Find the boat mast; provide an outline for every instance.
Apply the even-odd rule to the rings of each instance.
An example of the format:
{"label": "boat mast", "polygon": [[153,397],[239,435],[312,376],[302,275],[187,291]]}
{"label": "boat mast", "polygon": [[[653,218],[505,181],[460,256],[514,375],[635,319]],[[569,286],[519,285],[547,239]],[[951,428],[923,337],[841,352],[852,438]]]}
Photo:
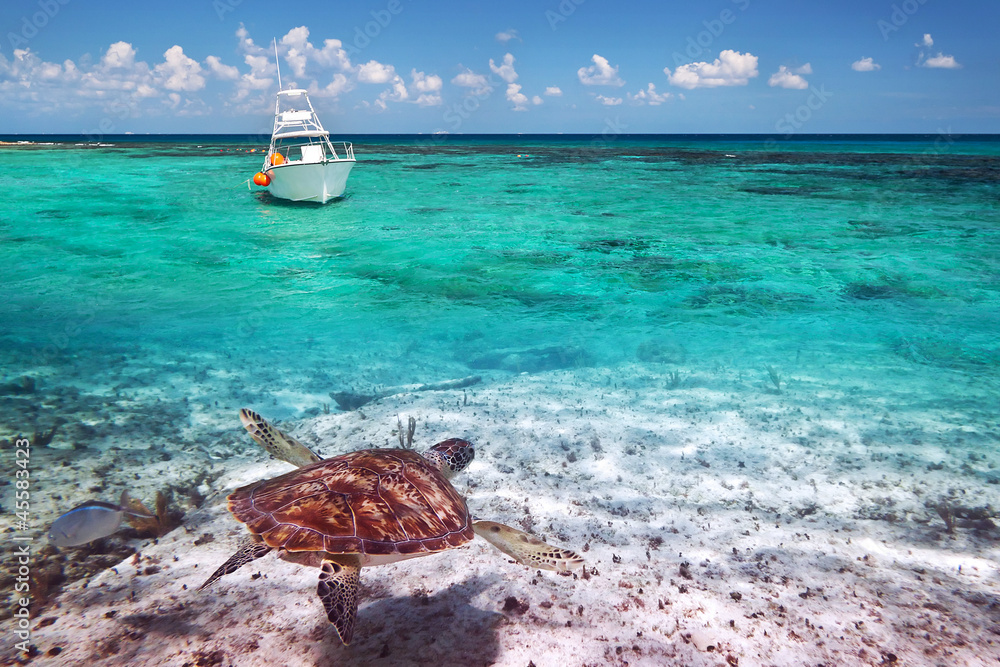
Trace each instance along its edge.
{"label": "boat mast", "polygon": [[279,92],[281,91],[282,87],[280,75],[280,66],[275,38],[272,39],[274,45],[274,49],[276,62],[277,74],[279,86]]}

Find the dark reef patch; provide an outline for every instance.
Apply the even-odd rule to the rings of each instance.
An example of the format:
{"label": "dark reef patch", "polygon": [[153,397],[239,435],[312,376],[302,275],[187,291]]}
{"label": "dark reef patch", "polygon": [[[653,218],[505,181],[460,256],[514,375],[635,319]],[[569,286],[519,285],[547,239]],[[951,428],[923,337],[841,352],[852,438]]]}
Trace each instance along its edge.
{"label": "dark reef patch", "polygon": [[824,192],[829,189],[813,186],[750,186],[740,188],[740,191],[752,194],[794,196],[812,196]]}
{"label": "dark reef patch", "polygon": [[779,291],[761,287],[748,287],[728,285],[710,285],[699,290],[685,300],[688,306],[695,309],[720,309],[731,314],[759,315],[771,312],[792,312],[811,305],[815,300],[811,295],[800,293]]}
{"label": "dark reef patch", "polygon": [[897,285],[884,283],[854,282],[846,284],[842,292],[843,297],[860,300],[871,300],[892,299],[901,298],[907,296],[906,292]]}

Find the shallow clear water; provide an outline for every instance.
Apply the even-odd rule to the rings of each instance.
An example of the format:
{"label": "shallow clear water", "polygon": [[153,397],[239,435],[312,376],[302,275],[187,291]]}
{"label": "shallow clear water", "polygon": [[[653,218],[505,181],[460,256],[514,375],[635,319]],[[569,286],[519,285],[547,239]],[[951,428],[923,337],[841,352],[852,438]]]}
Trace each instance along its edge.
{"label": "shallow clear water", "polygon": [[[30,440],[30,512],[13,513],[13,462],[0,515],[0,530],[19,533],[0,552],[14,573],[22,536],[33,537],[31,595],[39,664],[198,664],[226,648],[241,663],[280,664],[295,646],[305,664],[354,663],[380,651],[402,665],[412,654],[454,665],[476,652],[503,664],[553,663],[581,647],[580,664],[623,660],[622,646],[654,664],[700,664],[717,659],[679,629],[722,628],[720,647],[775,664],[893,662],[919,664],[933,655],[963,663],[997,652],[988,630],[995,625],[1000,354],[1000,139],[816,137],[774,144],[748,137],[367,138],[354,141],[359,159],[344,199],[322,206],[285,204],[244,183],[260,166],[259,142],[196,136],[89,148],[67,145],[0,148],[7,160],[0,216],[0,445],[21,434]],[[456,435],[475,441],[480,457],[460,484],[473,512],[544,533],[584,552],[595,576],[583,581],[528,580],[471,549],[447,565],[383,577],[359,613],[369,640],[344,653],[328,631],[311,583],[276,574],[256,587],[249,572],[226,593],[185,596],[234,548],[238,527],[223,507],[226,491],[288,467],[269,462],[238,425],[236,409],[250,406],[274,421],[338,411],[332,393],[470,377],[483,381],[465,391],[405,392],[343,414],[280,424],[325,456],[395,442],[403,422],[419,420],[418,446]],[[117,500],[124,489],[162,514],[154,533],[132,527],[78,549],[58,550],[42,538],[54,518],[86,499]],[[459,644],[432,630],[411,632],[417,590],[428,613],[454,620]],[[500,601],[515,593],[547,620],[500,621]]]}
{"label": "shallow clear water", "polygon": [[125,143],[93,149],[69,145],[8,149],[4,199],[0,203],[0,312],[5,376],[80,377],[82,360],[103,368],[147,358],[152,367],[196,358],[212,370],[296,369],[292,383],[314,380],[316,393],[355,383],[405,383],[456,377],[488,366],[495,351],[559,348],[527,370],[685,359],[751,366],[789,363],[813,352],[859,365],[895,358],[930,377],[947,370],[995,389],[1000,358],[1000,143],[993,140],[917,141],[821,139],[776,145],[745,138],[498,138],[442,141],[413,137],[355,143],[358,161],[345,198],[325,206],[287,204],[240,183],[257,171],[260,155],[241,143]]}

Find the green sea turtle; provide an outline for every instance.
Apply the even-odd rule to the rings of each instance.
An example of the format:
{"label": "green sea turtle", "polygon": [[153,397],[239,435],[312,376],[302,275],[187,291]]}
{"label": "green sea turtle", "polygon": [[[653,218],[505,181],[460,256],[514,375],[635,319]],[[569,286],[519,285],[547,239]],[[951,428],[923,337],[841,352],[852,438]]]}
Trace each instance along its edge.
{"label": "green sea turtle", "polygon": [[360,568],[432,554],[465,544],[478,535],[520,563],[530,567],[565,572],[584,563],[575,552],[550,545],[525,532],[492,521],[473,521],[465,501],[447,479],[470,464],[475,454],[471,443],[455,438],[438,443],[422,454],[403,449],[371,449],[358,451],[323,460],[298,441],[285,434],[251,410],[242,409],[239,416],[252,438],[275,456],[300,467],[292,472],[239,488],[228,496],[228,510],[252,532],[234,553],[199,589],[203,589],[223,576],[275,549],[287,560],[321,568],[317,590],[329,618],[345,646],[352,639],[357,606]]}

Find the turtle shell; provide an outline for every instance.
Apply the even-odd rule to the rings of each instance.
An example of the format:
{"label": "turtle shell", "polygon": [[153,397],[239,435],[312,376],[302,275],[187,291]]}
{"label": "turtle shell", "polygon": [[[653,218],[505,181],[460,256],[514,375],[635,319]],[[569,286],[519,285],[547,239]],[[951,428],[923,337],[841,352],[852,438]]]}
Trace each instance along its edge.
{"label": "turtle shell", "polygon": [[335,554],[361,554],[404,558],[459,546],[473,539],[472,521],[465,501],[442,474],[418,453],[406,450],[381,449],[357,451],[305,466],[289,473],[240,488],[228,496],[228,509],[268,546],[292,552],[324,551]]}

